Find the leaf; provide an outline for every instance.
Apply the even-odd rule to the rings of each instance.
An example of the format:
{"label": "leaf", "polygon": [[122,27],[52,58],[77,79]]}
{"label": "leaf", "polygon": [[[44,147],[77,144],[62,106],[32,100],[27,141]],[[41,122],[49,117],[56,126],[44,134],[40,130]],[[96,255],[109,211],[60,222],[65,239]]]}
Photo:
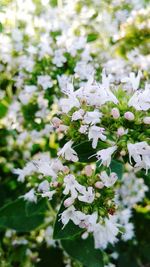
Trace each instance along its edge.
{"label": "leaf", "polygon": [[73,145],[73,149],[77,152],[79,158],[79,162],[92,162],[98,159],[95,158],[96,151],[98,151],[107,147],[107,145],[103,142],[102,141],[98,142],[98,144],[97,149],[93,149],[92,147],[92,143],[90,141],[87,141],[83,142],[74,146]]}
{"label": "leaf", "polygon": [[0,32],[1,34],[3,30],[3,26],[1,22],[0,23]]}
{"label": "leaf", "polygon": [[40,214],[44,214],[46,209],[47,209],[47,200],[44,198],[40,199],[35,205],[35,203],[27,202],[26,205],[26,212],[27,216],[30,216]]}
{"label": "leaf", "polygon": [[83,238],[78,237],[78,238],[71,240],[62,240],[61,242],[62,246],[67,253],[73,258],[77,260],[87,267],[102,267],[104,266],[103,257],[101,250],[97,249],[94,248],[94,242],[92,237],[89,237],[85,240],[81,239]]}
{"label": "leaf", "polygon": [[89,34],[88,34],[87,38],[87,42],[92,42],[98,39],[98,33],[91,33]]}
{"label": "leaf", "polygon": [[77,226],[72,222],[70,221],[63,229],[63,225],[60,219],[60,215],[64,210],[65,209],[63,203],[62,204],[58,213],[56,219],[54,227],[53,238],[56,239],[67,239],[71,238],[70,239],[74,237],[83,231],[82,229]]}
{"label": "leaf", "polygon": [[[0,209],[0,228],[6,229],[7,228],[13,229],[19,232],[27,232],[33,230],[43,223],[44,219],[44,214],[41,214],[41,210],[36,208],[36,205],[40,205],[38,204],[33,204],[32,209],[27,208],[27,203],[22,199],[18,199],[4,206]],[[35,212],[32,213],[31,210],[34,209],[35,207]],[[28,213],[27,211],[28,209]]]}
{"label": "leaf", "polygon": [[118,176],[119,179],[122,179],[123,174],[124,170],[123,164],[119,161],[115,160],[112,160],[110,166],[111,172],[115,172]]}
{"label": "leaf", "polygon": [[51,267],[49,266],[58,267],[64,267],[63,261],[63,257],[62,250],[58,249],[60,248],[49,247],[47,248],[44,244],[41,249],[40,247],[39,254],[40,261],[35,265],[38,267]]}
{"label": "leaf", "polygon": [[7,111],[7,109],[6,105],[3,104],[3,102],[0,102],[0,118],[4,117],[6,115]]}

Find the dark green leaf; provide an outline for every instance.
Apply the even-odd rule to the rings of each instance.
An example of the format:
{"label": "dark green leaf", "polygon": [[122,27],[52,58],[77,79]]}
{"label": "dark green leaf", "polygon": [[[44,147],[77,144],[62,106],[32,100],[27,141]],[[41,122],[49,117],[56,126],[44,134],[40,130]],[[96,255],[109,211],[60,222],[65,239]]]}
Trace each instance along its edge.
{"label": "dark green leaf", "polygon": [[6,229],[7,228],[13,229],[20,232],[27,232],[33,230],[43,223],[44,219],[44,214],[41,214],[41,209],[38,213],[38,211],[36,208],[36,204],[32,204],[35,206],[35,211],[36,210],[32,215],[31,210],[33,210],[34,208],[32,205],[32,209],[27,208],[29,213],[28,215],[26,211],[27,209],[26,202],[22,199],[18,199],[4,206],[0,209],[0,228]]}
{"label": "dark green leaf", "polygon": [[102,252],[98,249],[95,249],[94,246],[94,242],[92,237],[90,237],[85,240],[81,239],[83,238],[78,237],[78,238],[71,240],[62,240],[61,243],[65,251],[73,258],[77,260],[87,267],[103,267],[104,265],[103,260],[103,256]]}
{"label": "dark green leaf", "polygon": [[73,147],[74,149],[77,153],[79,158],[79,162],[92,162],[96,160],[95,156],[96,152],[97,151],[98,151],[107,147],[107,145],[103,142],[102,141],[98,142],[98,145],[96,150],[92,148],[92,143],[89,141],[85,141],[85,142],[78,144]]}
{"label": "dark green leaf", "polygon": [[44,247],[40,248],[39,255],[40,261],[34,266],[41,267],[62,267],[64,266],[63,262],[63,258],[62,251],[58,248],[52,248],[54,247],[47,248],[46,246],[42,246]]}
{"label": "dark green leaf", "polygon": [[112,160],[110,166],[111,172],[113,172],[117,173],[119,179],[122,179],[123,174],[124,170],[123,165],[122,163],[116,160]]}

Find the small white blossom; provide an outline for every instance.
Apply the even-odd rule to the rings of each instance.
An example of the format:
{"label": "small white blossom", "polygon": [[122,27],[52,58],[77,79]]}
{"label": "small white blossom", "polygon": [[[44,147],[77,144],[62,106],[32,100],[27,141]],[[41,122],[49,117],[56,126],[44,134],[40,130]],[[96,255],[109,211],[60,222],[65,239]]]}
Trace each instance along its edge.
{"label": "small white blossom", "polygon": [[71,140],[67,142],[63,147],[57,154],[58,156],[62,156],[63,157],[67,160],[71,161],[76,162],[78,161],[78,157],[77,154],[74,149],[71,148],[73,147],[71,147],[73,143]]}
{"label": "small white blossom", "polygon": [[135,91],[139,88],[140,80],[142,75],[141,71],[138,71],[138,73],[136,77],[134,72],[131,72],[129,75],[129,77],[126,77],[121,80],[121,82],[126,83],[127,82],[131,83],[133,90]]}
{"label": "small white blossom", "polygon": [[63,212],[61,215],[61,220],[64,226],[71,220],[73,221],[75,225],[79,225],[80,224],[83,219],[84,221],[84,219],[86,215],[83,213],[79,211],[76,211],[76,210],[74,206],[71,206],[64,211]]}
{"label": "small white blossom", "polygon": [[83,109],[79,109],[79,110],[74,112],[72,115],[72,121],[74,121],[81,120],[82,119],[84,114],[84,110]]}
{"label": "small white blossom", "polygon": [[95,194],[93,188],[94,187],[88,187],[86,193],[85,191],[83,195],[79,195],[78,198],[80,201],[87,203],[92,203],[94,200]]}
{"label": "small white blossom", "polygon": [[107,171],[103,171],[102,173],[101,171],[100,178],[101,180],[106,187],[108,187],[108,188],[113,186],[117,180],[118,179],[117,174],[112,172],[108,177],[108,174],[105,172]]}
{"label": "small white blossom", "polygon": [[103,149],[101,150],[96,153],[96,156],[99,162],[100,160],[102,165],[103,163],[103,165],[108,167],[109,166],[111,162],[111,158],[112,154],[116,151],[117,147],[118,146],[112,146],[114,147],[110,147],[106,149]]}
{"label": "small white blossom", "polygon": [[99,139],[103,141],[107,140],[106,139],[106,136],[104,134],[105,129],[94,125],[95,126],[92,126],[89,128],[89,132],[88,137],[90,141],[92,138],[92,147],[95,148],[97,147],[98,139]]}
{"label": "small white blossom", "polygon": [[134,167],[141,169],[143,168],[146,169],[146,174],[150,167],[150,146],[146,143],[148,142],[142,141],[144,142],[141,142],[133,144],[130,143],[127,145],[129,154],[130,163],[132,164],[131,158],[133,158],[135,163],[136,163]]}
{"label": "small white blossom", "polygon": [[137,110],[141,110],[146,111],[150,109],[150,97],[149,99],[150,93],[150,87],[148,84],[146,85],[144,91],[143,89],[136,91],[132,97],[130,99],[128,103],[128,106],[132,106],[133,107]]}
{"label": "small white blossom", "polygon": [[28,200],[27,201],[36,203],[37,201],[37,196],[35,195],[35,191],[36,190],[32,189],[23,196],[24,200]]}
{"label": "small white blossom", "polygon": [[91,124],[92,125],[100,122],[100,117],[101,119],[102,115],[98,110],[93,110],[95,111],[87,112],[86,113],[84,116],[83,123],[87,124]]}

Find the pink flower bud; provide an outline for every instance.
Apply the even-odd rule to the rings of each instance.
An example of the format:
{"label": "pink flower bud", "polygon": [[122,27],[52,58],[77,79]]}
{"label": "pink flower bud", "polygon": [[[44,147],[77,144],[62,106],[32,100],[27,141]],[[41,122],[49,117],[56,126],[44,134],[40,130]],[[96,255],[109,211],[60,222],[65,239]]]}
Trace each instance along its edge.
{"label": "pink flower bud", "polygon": [[127,120],[132,121],[136,118],[135,117],[133,113],[129,111],[125,113],[124,116]]}
{"label": "pink flower bud", "polygon": [[68,166],[64,166],[63,171],[64,174],[68,174],[69,173],[69,169]]}
{"label": "pink flower bud", "polygon": [[59,118],[55,117],[53,118],[52,119],[52,123],[55,128],[58,128],[62,122]]}
{"label": "pink flower bud", "polygon": [[64,205],[66,208],[70,206],[74,203],[74,199],[70,197],[68,198],[64,201]]}
{"label": "pink flower bud", "polygon": [[95,187],[99,189],[101,189],[105,186],[104,185],[102,182],[98,181],[95,183]]}
{"label": "pink flower bud", "polygon": [[123,136],[125,133],[125,131],[123,127],[119,127],[117,131],[117,135],[119,136]]}
{"label": "pink flower bud", "polygon": [[118,109],[119,108],[113,108],[111,111],[111,115],[112,115],[114,119],[118,119],[120,117],[120,113]]}
{"label": "pink flower bud", "polygon": [[91,176],[93,171],[91,165],[88,165],[84,168],[85,174],[88,178],[89,177]]}
{"label": "pink flower bud", "polygon": [[150,124],[150,117],[144,117],[143,122],[146,124]]}
{"label": "pink flower bud", "polygon": [[50,184],[51,187],[56,187],[54,188],[58,187],[59,183],[56,181],[52,182]]}

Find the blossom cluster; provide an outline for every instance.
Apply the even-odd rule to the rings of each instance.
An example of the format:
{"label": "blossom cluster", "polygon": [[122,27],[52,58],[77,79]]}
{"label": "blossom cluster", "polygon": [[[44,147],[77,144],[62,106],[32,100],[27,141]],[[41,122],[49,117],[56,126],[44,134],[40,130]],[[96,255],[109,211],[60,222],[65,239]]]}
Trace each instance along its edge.
{"label": "blossom cluster", "polygon": [[[144,210],[149,208],[149,184],[148,180],[150,167],[150,97],[149,68],[150,64],[149,49],[149,10],[146,6],[144,0],[103,1],[61,0],[56,1],[12,0],[0,10],[0,68],[1,72],[0,83],[0,138],[1,154],[0,161],[2,185],[12,192],[12,196],[1,202],[7,205],[0,209],[0,220],[3,224],[3,214],[11,202],[25,212],[24,217],[24,223],[30,230],[22,228],[23,224],[15,223],[15,219],[18,215],[12,215],[13,209],[8,209],[13,219],[5,220],[8,228],[4,234],[3,242],[6,246],[11,243],[12,248],[22,246],[26,247],[27,262],[23,267],[29,266],[40,261],[39,246],[45,244],[49,247],[63,251],[63,260],[66,267],[90,266],[91,262],[88,257],[86,261],[81,253],[86,254],[84,249],[77,256],[78,249],[69,250],[78,243],[82,241],[95,256],[98,250],[102,262],[95,263],[96,257],[92,259],[93,266],[122,267],[117,261],[121,254],[121,242],[126,246],[130,242],[134,246],[139,243],[136,239],[137,229],[135,218],[135,214],[141,205]],[[19,266],[17,261],[9,264]]]}

